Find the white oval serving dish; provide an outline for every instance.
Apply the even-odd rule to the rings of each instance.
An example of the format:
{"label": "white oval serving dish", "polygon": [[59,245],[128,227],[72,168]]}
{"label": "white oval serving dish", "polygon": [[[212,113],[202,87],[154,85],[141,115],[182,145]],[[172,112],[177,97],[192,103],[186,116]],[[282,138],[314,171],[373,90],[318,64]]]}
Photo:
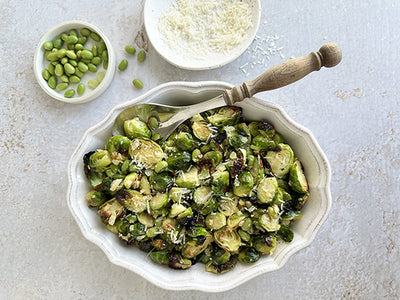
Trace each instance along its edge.
{"label": "white oval serving dish", "polygon": [[68,205],[84,236],[97,245],[103,250],[111,262],[135,272],[161,288],[172,290],[198,290],[208,292],[219,292],[231,289],[259,275],[276,270],[283,266],[290,256],[311,243],[321,225],[326,218],[331,205],[330,182],[331,173],[328,161],[313,135],[309,130],[293,121],[282,108],[275,104],[254,97],[237,104],[243,108],[245,120],[264,120],[272,123],[283,136],[286,142],[290,144],[296,155],[302,162],[309,182],[310,196],[302,210],[304,217],[293,224],[294,238],[290,244],[279,244],[276,250],[272,256],[262,256],[260,260],[253,264],[249,265],[238,263],[232,271],[219,275],[206,272],[203,264],[199,263],[184,271],[175,270],[153,263],[146,253],[134,247],[126,245],[115,235],[105,228],[96,211],[87,206],[85,195],[91,188],[85,176],[82,159],[85,153],[104,147],[105,142],[112,134],[112,127],[115,119],[121,111],[131,106],[141,103],[161,103],[171,105],[185,105],[197,103],[221,94],[224,89],[233,87],[229,83],[211,82],[174,82],[163,84],[132,100],[114,107],[108,115],[99,123],[87,130],[73,154],[69,162],[68,171],[69,184],[67,197]]}

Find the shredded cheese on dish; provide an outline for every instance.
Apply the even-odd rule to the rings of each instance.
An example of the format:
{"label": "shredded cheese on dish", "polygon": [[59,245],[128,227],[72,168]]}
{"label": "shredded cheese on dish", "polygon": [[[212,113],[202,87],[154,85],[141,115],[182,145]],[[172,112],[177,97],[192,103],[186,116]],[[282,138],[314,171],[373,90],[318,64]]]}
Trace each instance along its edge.
{"label": "shredded cheese on dish", "polygon": [[162,34],[166,43],[172,49],[183,50],[184,55],[192,57],[196,57],[200,58],[212,52],[218,52],[225,53],[241,43],[245,36],[246,32],[252,25],[252,15],[248,4],[238,0],[176,0],[169,9],[164,12],[159,19],[158,29]]}

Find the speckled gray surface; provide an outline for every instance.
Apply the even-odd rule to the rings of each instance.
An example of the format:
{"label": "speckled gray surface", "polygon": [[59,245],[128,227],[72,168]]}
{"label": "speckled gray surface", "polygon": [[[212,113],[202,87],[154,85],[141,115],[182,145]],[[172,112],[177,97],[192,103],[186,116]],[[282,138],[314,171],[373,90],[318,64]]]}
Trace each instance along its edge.
{"label": "speckled gray surface", "polygon": [[[259,37],[280,36],[274,43],[283,50],[261,63],[261,52],[250,50],[229,65],[210,71],[182,71],[164,62],[150,46],[147,60],[141,66],[133,61],[128,70],[117,74],[108,90],[99,98],[87,104],[71,105],[52,100],[41,90],[34,77],[32,69],[34,49],[42,34],[61,21],[79,19],[93,23],[103,30],[114,46],[118,61],[124,58],[123,47],[134,40],[142,25],[142,1],[37,1],[3,0],[0,4],[0,86],[0,150],[2,163],[0,187],[2,228],[0,232],[0,299],[249,299],[394,299],[400,298],[400,157],[400,108],[397,97],[399,90],[399,42],[398,17],[400,13],[400,3],[394,0],[376,1],[314,0],[262,1],[263,9]],[[206,294],[196,291],[174,292],[162,290],[133,273],[110,263],[99,247],[84,239],[69,211],[66,202],[68,160],[86,129],[100,121],[114,105],[133,98],[163,82],[178,81],[220,80],[236,84],[248,80],[287,58],[307,54],[329,41],[335,41],[343,48],[343,61],[338,67],[316,73],[293,85],[277,91],[262,93],[260,97],[282,105],[293,119],[312,130],[331,163],[333,205],[328,218],[309,247],[297,253],[278,271],[260,276],[230,291],[218,294]],[[146,86],[140,92],[131,86],[132,77],[140,77]],[[245,67],[248,76],[239,69],[247,63]]]}

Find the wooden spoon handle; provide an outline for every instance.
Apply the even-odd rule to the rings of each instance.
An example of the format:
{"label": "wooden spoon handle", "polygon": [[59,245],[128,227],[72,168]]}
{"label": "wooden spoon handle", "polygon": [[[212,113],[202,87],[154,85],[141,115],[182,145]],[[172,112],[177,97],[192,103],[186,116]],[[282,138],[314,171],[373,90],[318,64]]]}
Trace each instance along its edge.
{"label": "wooden spoon handle", "polygon": [[341,61],[342,55],[340,47],[334,43],[328,43],[321,47],[318,52],[312,52],[308,55],[301,57],[291,59],[280,64],[266,71],[255,79],[234,87],[230,90],[225,91],[226,104],[231,105],[244,99],[250,97],[259,92],[276,89],[290,84],[297,81],[314,71],[320,70],[322,66],[330,68],[337,65]]}

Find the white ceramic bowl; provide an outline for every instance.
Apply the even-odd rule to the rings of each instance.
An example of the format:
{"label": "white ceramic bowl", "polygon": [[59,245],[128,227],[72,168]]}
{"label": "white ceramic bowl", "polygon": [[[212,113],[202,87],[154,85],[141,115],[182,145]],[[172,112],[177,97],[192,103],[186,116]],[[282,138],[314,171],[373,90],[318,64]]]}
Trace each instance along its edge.
{"label": "white ceramic bowl", "polygon": [[146,0],[144,8],[144,23],[149,40],[157,52],[166,60],[173,65],[183,69],[194,70],[204,70],[217,68],[229,63],[241,55],[248,47],[252,42],[258,29],[260,20],[261,5],[259,0],[243,0],[243,2],[247,3],[251,12],[252,18],[252,27],[248,29],[242,42],[225,53],[217,52],[210,52],[206,55],[195,58],[176,49],[172,49],[165,41],[158,28],[159,19],[162,14],[171,7],[171,4],[176,0]]}
{"label": "white ceramic bowl", "polygon": [[[110,42],[103,32],[95,26],[86,22],[74,20],[61,23],[51,29],[42,36],[39,42],[34,55],[34,74],[39,84],[47,94],[57,100],[75,104],[87,102],[95,99],[103,93],[111,83],[115,73],[116,60],[113,48]],[[107,70],[103,69],[102,62],[98,67],[98,72],[102,72],[106,75],[98,87],[94,89],[89,88],[86,83],[91,79],[96,79],[96,73],[86,72],[80,81],[85,84],[86,89],[83,95],[78,95],[76,92],[77,84],[69,84],[69,87],[65,90],[60,92],[49,87],[46,80],[42,76],[42,70],[48,67],[50,62],[46,60],[43,45],[46,41],[53,41],[60,36],[60,34],[64,32],[68,33],[71,29],[75,29],[79,32],[83,28],[87,28],[98,34],[105,43],[107,48],[109,61]],[[69,98],[64,97],[64,92],[71,88],[75,90],[75,95],[73,97]],[[91,49],[93,44],[99,44],[90,38],[89,38],[83,48]],[[66,48],[65,42],[62,48]],[[58,79],[58,83],[60,83],[61,79]]]}
{"label": "white ceramic bowl", "polygon": [[275,104],[255,98],[248,99],[237,105],[242,107],[246,120],[263,120],[271,122],[293,148],[295,153],[302,162],[309,182],[310,197],[303,208],[304,217],[293,224],[294,238],[290,244],[279,244],[276,250],[272,256],[263,256],[256,263],[249,265],[238,263],[232,271],[219,275],[206,272],[203,264],[199,263],[184,271],[176,270],[153,263],[147,254],[132,246],[127,246],[115,235],[106,229],[100,219],[95,209],[88,208],[85,198],[86,193],[91,189],[83,170],[83,157],[85,153],[104,147],[107,140],[112,134],[112,127],[115,119],[121,111],[133,105],[141,103],[159,103],[175,105],[184,105],[197,103],[221,94],[224,89],[233,87],[229,84],[220,82],[200,82],[196,83],[180,82],[170,82],[153,89],[138,98],[116,106],[111,111],[101,122],[86,131],[69,162],[68,171],[69,183],[67,199],[71,211],[85,237],[99,246],[105,253],[111,262],[128,269],[142,276],[157,286],[172,290],[198,290],[210,292],[219,292],[233,288],[256,276],[275,270],[283,266],[291,255],[310,244],[327,215],[331,205],[330,182],[330,167],[326,157],[311,132],[295,122],[285,113],[283,109]]}

